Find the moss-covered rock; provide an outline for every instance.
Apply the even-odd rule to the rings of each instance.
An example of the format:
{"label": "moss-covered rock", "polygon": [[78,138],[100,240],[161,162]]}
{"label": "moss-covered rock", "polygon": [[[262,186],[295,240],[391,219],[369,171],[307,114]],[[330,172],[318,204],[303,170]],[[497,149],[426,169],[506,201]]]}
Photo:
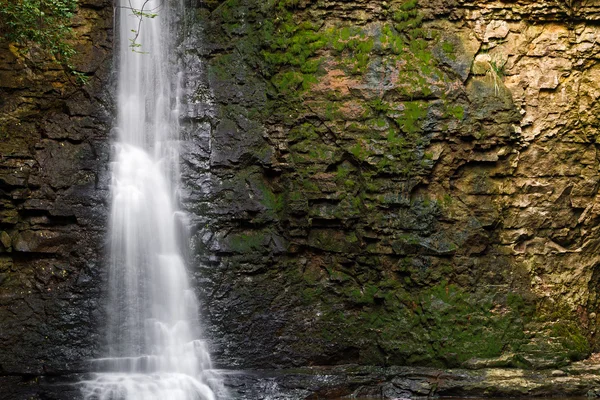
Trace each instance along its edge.
{"label": "moss-covered rock", "polygon": [[[558,98],[558,92],[575,96],[570,76],[590,89],[595,70],[562,34],[571,27],[559,21],[564,12],[546,3],[536,12],[531,4],[492,7],[487,4],[421,3],[413,0],[384,2],[248,1],[227,0],[200,12],[207,44],[199,51],[206,60],[205,86],[212,87],[210,122],[216,139],[211,177],[217,188],[207,209],[207,227],[198,230],[197,238],[211,254],[197,254],[197,261],[220,267],[212,271],[200,268],[215,308],[225,310],[209,320],[212,336],[218,338],[217,353],[226,365],[275,366],[352,363],[385,365],[506,366],[535,369],[560,367],[588,355],[594,348],[596,261],[584,252],[595,247],[595,208],[585,204],[595,197],[597,186],[592,170],[598,165],[587,128],[541,113],[538,104],[560,109],[566,121],[576,120],[574,109]],[[583,23],[573,33],[585,44],[595,28]],[[540,71],[543,64],[552,72],[547,79],[536,78],[527,71]],[[527,118],[530,113],[555,121],[554,125]],[[244,351],[249,336],[261,351]],[[556,33],[561,46],[549,46],[552,31]],[[576,64],[587,70],[587,78],[570,68]],[[231,306],[240,302],[251,304],[251,310]],[[560,303],[560,315],[548,311]],[[517,20],[505,21],[507,11]],[[260,302],[251,297],[260,292]]]}

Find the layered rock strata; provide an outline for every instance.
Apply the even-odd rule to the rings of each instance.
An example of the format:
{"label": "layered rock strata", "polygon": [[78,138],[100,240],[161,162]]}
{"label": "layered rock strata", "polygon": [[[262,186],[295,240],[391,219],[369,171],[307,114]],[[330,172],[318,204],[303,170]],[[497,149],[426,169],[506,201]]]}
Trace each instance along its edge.
{"label": "layered rock strata", "polygon": [[246,367],[282,367],[341,364],[456,366],[476,364],[483,358],[511,367],[540,368],[564,366],[596,350],[598,158],[596,148],[597,32],[598,5],[581,2],[351,1],[202,2],[194,23],[203,42],[188,42],[188,57],[205,61],[189,88],[189,153],[184,162],[188,192],[183,201],[196,217],[194,240],[195,272],[207,306],[208,331],[222,365]]}
{"label": "layered rock strata", "polygon": [[76,70],[89,77],[89,82],[83,86],[61,66],[43,59],[43,53],[33,50],[29,53],[11,44],[0,42],[0,397],[10,399],[30,398],[40,391],[37,383],[47,378],[86,370],[85,361],[95,355],[101,339],[100,328],[97,324],[103,312],[100,301],[102,288],[103,250],[105,239],[109,149],[108,136],[112,112],[106,88],[109,81],[112,47],[112,2],[103,0],[81,0],[74,22],[76,57],[72,60]]}
{"label": "layered rock strata", "polygon": [[[595,366],[571,363],[597,350],[598,266],[598,159],[596,144],[599,5],[589,1],[390,1],[228,0],[192,2],[183,23],[182,58],[187,70],[182,169],[184,185],[180,199],[190,214],[192,240],[190,266],[203,301],[203,320],[219,365],[234,369],[326,367],[292,373],[263,372],[229,380],[233,393],[255,399],[275,384],[284,398],[357,394],[393,397],[436,393],[458,395],[595,394]],[[80,1],[77,69],[93,77],[83,88],[68,80],[61,69],[34,64],[6,46],[1,53],[0,186],[2,206],[0,213],[0,337],[0,384],[13,399],[42,392],[47,397],[61,397],[63,377],[89,369],[83,361],[95,355],[101,342],[102,250],[105,236],[111,102],[107,94],[113,6],[108,1]]]}

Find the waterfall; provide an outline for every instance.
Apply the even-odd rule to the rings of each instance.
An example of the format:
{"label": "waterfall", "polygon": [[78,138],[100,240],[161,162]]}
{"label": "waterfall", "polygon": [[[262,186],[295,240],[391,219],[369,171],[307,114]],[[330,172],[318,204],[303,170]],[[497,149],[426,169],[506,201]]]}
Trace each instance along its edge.
{"label": "waterfall", "polygon": [[174,36],[175,26],[183,11],[183,5],[177,0],[119,0],[118,14],[118,116],[112,168],[112,204],[110,225],[109,296],[107,334],[108,348],[107,357],[94,360],[98,372],[89,380],[82,382],[82,390],[85,400],[130,400],[212,400],[223,397],[223,387],[219,377],[212,369],[207,346],[199,338],[198,302],[189,283],[182,254],[183,230],[182,212],[177,210],[179,117],[182,74],[176,63]]}

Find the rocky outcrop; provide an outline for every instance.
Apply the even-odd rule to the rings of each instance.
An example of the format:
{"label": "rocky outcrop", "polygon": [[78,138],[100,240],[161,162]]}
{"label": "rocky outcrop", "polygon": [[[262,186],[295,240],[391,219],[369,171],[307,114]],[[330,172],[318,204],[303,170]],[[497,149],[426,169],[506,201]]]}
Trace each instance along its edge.
{"label": "rocky outcrop", "polygon": [[221,365],[246,368],[344,364],[466,366],[487,358],[493,365],[532,368],[558,368],[596,351],[597,217],[595,211],[598,162],[595,140],[595,119],[597,6],[583,2],[538,2],[394,1],[379,3],[364,1],[288,1],[262,2],[228,0],[199,4],[196,26],[203,42],[187,42],[190,65],[205,61],[188,86],[190,153],[185,157],[186,208],[196,215],[193,233],[194,272],[204,298],[207,329]]}
{"label": "rocky outcrop", "polygon": [[100,328],[97,323],[103,312],[100,302],[103,247],[105,236],[109,144],[107,140],[112,114],[106,87],[110,73],[112,44],[112,2],[101,0],[81,0],[74,24],[77,40],[73,43],[79,54],[72,60],[76,70],[90,77],[88,84],[82,86],[60,66],[37,58],[35,51],[28,55],[12,44],[0,43],[0,386],[1,399],[32,398],[39,390],[40,376],[55,376],[84,370],[83,361],[95,355],[100,341]]}
{"label": "rocky outcrop", "polygon": [[478,396],[501,397],[513,397],[536,396],[545,397],[577,395],[585,394],[589,397],[596,397],[599,380],[599,373],[597,364],[576,363],[570,367],[562,370],[528,371],[498,368],[474,370],[456,369],[444,370],[421,367],[387,367],[345,366],[302,368],[290,371],[282,370],[264,370],[236,374],[228,378],[232,387],[231,392],[234,398],[245,399],[267,398],[294,399],[382,398],[389,399],[421,397],[473,397]]}
{"label": "rocky outcrop", "polygon": [[[596,394],[597,366],[575,362],[598,350],[597,173],[599,166],[596,144],[597,43],[599,6],[586,1],[393,1],[228,0],[193,2],[183,20],[182,57],[186,72],[181,201],[191,217],[190,268],[203,301],[203,320],[218,366],[256,371],[229,376],[231,392],[241,398],[261,398],[266,392],[283,398],[330,397],[352,394],[396,397],[410,395],[495,395]],[[70,81],[59,68],[33,63],[6,44],[0,54],[0,136],[0,338],[0,385],[6,398],[30,397],[43,392],[47,399],[74,396],[73,374],[89,370],[84,361],[96,354],[102,341],[102,255],[105,230],[111,102],[107,94],[112,29],[110,1],[82,0],[77,22],[79,58],[75,67],[93,78],[85,87]]]}

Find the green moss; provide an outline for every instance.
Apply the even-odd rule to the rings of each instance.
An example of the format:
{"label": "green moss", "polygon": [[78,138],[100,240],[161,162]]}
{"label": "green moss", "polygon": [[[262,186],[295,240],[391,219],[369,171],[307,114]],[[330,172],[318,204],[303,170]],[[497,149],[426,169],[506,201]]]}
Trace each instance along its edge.
{"label": "green moss", "polygon": [[454,106],[450,106],[448,111],[450,116],[460,121],[464,120],[464,107],[460,105],[456,105]]}
{"label": "green moss", "polygon": [[273,82],[277,90],[285,95],[291,94],[293,90],[297,90],[299,95],[308,90],[317,80],[318,73],[323,60],[319,53],[323,50],[328,49],[337,53],[342,64],[353,74],[363,74],[370,61],[370,56],[375,45],[374,38],[370,36],[359,27],[348,26],[332,27],[325,29],[316,24],[304,21],[300,22],[294,19],[294,14],[290,10],[293,6],[284,1],[280,1],[275,4],[275,11],[276,15],[274,19],[265,21],[259,34],[265,48],[262,52],[267,68],[267,73],[273,76]]}
{"label": "green moss", "polygon": [[560,338],[561,343],[567,352],[567,357],[572,361],[578,361],[584,359],[591,353],[591,349],[588,338],[583,334],[583,330],[576,322],[570,321],[560,321],[552,327],[552,335]]}
{"label": "green moss", "polygon": [[305,178],[300,181],[303,188],[305,192],[320,192],[319,188],[314,182],[314,181],[309,178]]}
{"label": "green moss", "polygon": [[375,127],[382,128],[387,126],[388,124],[386,119],[384,118],[378,118],[373,121]]}
{"label": "green moss", "polygon": [[395,11],[392,18],[396,23],[396,29],[401,31],[406,30],[415,29],[420,27],[422,23],[422,16],[418,10],[418,0],[409,0],[402,3],[399,8]]}
{"label": "green moss", "polygon": [[[395,113],[396,117],[391,120],[392,124],[386,132],[387,145],[385,149],[385,155],[378,158],[377,165],[378,170],[400,174],[406,176],[411,176],[419,173],[425,160],[423,148],[427,142],[421,137],[422,123],[428,112],[428,103],[419,101],[401,103],[403,110],[401,114]],[[364,161],[372,157],[367,143],[358,141],[349,151],[358,159]],[[375,128],[387,126],[388,120],[381,118],[374,121]],[[381,105],[377,104],[375,106],[381,109]]]}
{"label": "green moss", "polygon": [[344,27],[337,27],[329,28],[326,32],[329,42],[329,47],[337,53],[338,58],[345,67],[353,74],[360,74],[364,73],[370,61],[372,51],[375,44],[374,38],[368,36],[367,33],[358,27],[342,26]]}
{"label": "green moss", "polygon": [[258,251],[263,251],[266,244],[266,240],[267,236],[265,232],[255,231],[234,233],[227,236],[226,241],[230,250],[236,253],[246,253]]}
{"label": "green moss", "polygon": [[410,245],[418,245],[421,241],[421,239],[413,234],[402,234],[397,237],[397,240]]}
{"label": "green moss", "polygon": [[[324,318],[325,326],[320,330],[323,340],[345,341],[360,337],[364,344],[365,354],[370,354],[369,359],[360,360],[365,363],[383,361],[370,358],[381,352],[367,350],[371,347],[378,348],[387,355],[387,363],[439,366],[457,366],[474,357],[489,358],[499,356],[507,346],[518,346],[524,337],[522,321],[523,317],[518,310],[508,309],[503,313],[496,313],[497,304],[491,299],[481,298],[445,282],[415,293],[405,291],[402,284],[395,279],[385,278],[376,283],[372,282],[361,284],[354,279],[347,279],[339,283],[342,287],[335,290],[356,308],[342,312],[332,309]],[[330,333],[338,330],[344,334],[339,336]]]}
{"label": "green moss", "polygon": [[292,151],[291,158],[293,162],[299,165],[302,165],[303,172],[311,172],[314,166],[323,163],[334,163],[337,158],[337,149],[333,146],[316,141],[304,140],[304,141],[296,143],[290,147]]}
{"label": "green moss", "polygon": [[332,102],[327,102],[324,107],[325,111],[324,119],[328,121],[334,120],[335,119],[339,117],[339,113],[340,107],[338,103]]}
{"label": "green moss", "polygon": [[271,81],[277,89],[279,93],[284,94],[292,94],[296,93],[299,88],[303,87],[305,81],[304,79],[304,75],[298,72],[294,71],[286,71],[277,74],[273,77]]}
{"label": "green moss", "polygon": [[304,123],[293,127],[288,134],[288,142],[293,143],[304,140],[313,141],[319,138],[319,135],[316,133],[314,125],[309,123]]}
{"label": "green moss", "polygon": [[252,183],[252,187],[256,189],[260,194],[258,199],[261,204],[271,213],[276,214],[283,210],[283,196],[280,194],[275,194],[262,180],[258,180]]}
{"label": "green moss", "polygon": [[297,94],[293,91],[307,91],[317,80],[314,75],[318,70],[321,62],[320,58],[316,57],[317,52],[326,46],[328,41],[327,36],[318,31],[319,27],[309,22],[296,23],[291,12],[286,9],[293,6],[287,1],[279,1],[275,10],[276,16],[273,20],[264,20],[259,36],[264,48],[262,54],[267,68],[266,72],[273,76],[272,81],[278,91],[284,95]]}
{"label": "green moss", "polygon": [[447,53],[454,53],[455,49],[453,44],[449,42],[443,42],[442,45],[442,50]]}
{"label": "green moss", "polygon": [[442,50],[446,55],[449,59],[455,61],[456,59],[456,51],[455,46],[452,42],[444,41],[441,46]]}
{"label": "green moss", "polygon": [[221,54],[214,57],[211,61],[209,65],[209,73],[212,77],[217,79],[223,81],[230,79],[232,73],[231,69],[235,62],[235,57],[231,54]]}
{"label": "green moss", "polygon": [[322,288],[307,287],[302,290],[302,299],[305,304],[314,304],[317,300],[322,294]]}
{"label": "green moss", "polygon": [[[438,69],[421,26],[421,18],[416,1],[410,0],[393,6],[393,16],[396,26],[385,22],[379,32],[358,26],[342,25],[325,27],[321,24],[305,22],[292,4],[280,0],[270,3],[275,16],[264,23],[260,35],[265,43],[262,53],[265,61],[267,74],[273,85],[274,110],[273,115],[284,117],[285,123],[294,126],[295,117],[316,114],[320,120],[336,122],[347,118],[343,96],[333,88],[320,97],[334,101],[317,101],[309,91],[325,71],[323,65],[342,69],[346,76],[355,75],[363,76],[374,60],[381,64],[378,68],[399,70],[399,81],[403,83],[396,88],[401,96],[412,97],[416,89],[426,97],[433,93],[427,77],[434,75],[440,76],[444,73]],[[426,141],[422,136],[422,124],[428,112],[428,104],[424,101],[409,101],[399,105],[376,98],[371,100],[359,100],[364,110],[364,115],[357,118],[346,131],[356,133],[354,142],[348,141],[342,145],[359,163],[368,163],[384,173],[398,173],[406,176],[417,175],[425,168],[430,168],[433,164],[424,157],[424,148]],[[326,162],[331,155],[316,148],[307,151],[315,142],[317,135],[311,135],[309,143],[294,147],[292,157],[293,162],[308,164],[312,157],[314,162]],[[293,143],[301,139],[302,129],[293,128],[289,140]],[[386,131],[387,144],[380,141],[383,135],[376,133]],[[311,98],[309,106],[304,100],[305,96]],[[459,115],[459,109],[453,109],[454,114]],[[362,118],[373,120],[365,123]]]}
{"label": "green moss", "polygon": [[[288,143],[280,158],[288,163],[277,178],[284,188],[280,194],[265,181],[263,187],[257,187],[258,199],[268,210],[274,210],[278,229],[292,228],[296,253],[276,272],[291,290],[285,295],[297,300],[299,316],[305,310],[310,324],[298,334],[300,344],[325,353],[334,346],[360,346],[360,363],[456,366],[472,357],[494,357],[504,352],[547,351],[534,346],[526,347],[529,338],[525,328],[534,311],[532,299],[468,284],[488,271],[462,272],[459,280],[456,271],[483,266],[467,264],[461,254],[434,256],[423,246],[436,239],[451,220],[441,220],[436,210],[452,203],[447,195],[437,202],[410,202],[415,193],[413,181],[419,184],[432,155],[426,153],[432,126],[454,126],[465,118],[465,107],[443,96],[449,79],[432,54],[435,38],[423,29],[415,1],[393,2],[388,6],[393,19],[365,27],[303,23],[315,4],[304,2],[300,8],[295,0],[265,2],[265,19],[262,32],[246,32],[253,38],[264,34],[266,39],[250,39],[235,48],[243,53],[249,45],[260,56],[249,64],[270,81],[266,111],[258,116],[281,129]],[[586,351],[586,338],[574,328],[572,317],[540,339],[552,340],[575,359]],[[375,95],[362,97],[324,84],[311,91],[324,73],[341,70],[345,78],[368,88]],[[268,229],[256,236],[244,231],[230,236],[235,252],[262,252],[270,242]],[[383,89],[377,97],[378,71],[394,71],[394,90]],[[217,62],[224,77],[231,76],[234,57]],[[229,9],[233,36],[241,27],[236,9]],[[452,53],[452,45],[438,40],[442,52]],[[366,209],[370,223],[362,224]],[[289,218],[280,211],[284,202]],[[368,258],[364,249],[373,250]]]}
{"label": "green moss", "polygon": [[418,132],[422,129],[421,123],[428,113],[428,108],[429,106],[427,102],[418,101],[404,102],[404,110],[402,116],[396,119],[396,122],[401,130],[407,134],[412,135]]}
{"label": "green moss", "polygon": [[305,199],[305,197],[303,193],[299,191],[291,191],[293,192],[288,192],[288,199],[291,201],[301,201]]}
{"label": "green moss", "polygon": [[[407,258],[392,271],[382,271],[372,274],[380,268],[353,266],[351,275],[344,273],[345,268],[335,264],[328,268],[328,279],[313,280],[310,288],[304,296],[307,305],[318,304],[324,314],[315,327],[306,333],[314,343],[336,343],[341,346],[350,345],[359,337],[361,341],[361,363],[375,363],[456,367],[473,358],[494,358],[506,353],[517,353],[514,364],[524,368],[535,368],[536,363],[527,361],[537,358],[560,358],[562,354],[572,360],[579,360],[590,353],[588,340],[574,321],[557,321],[547,335],[532,343],[527,327],[536,312],[530,301],[515,293],[486,293],[473,289],[467,290],[444,280],[454,268],[450,265],[440,265],[435,284],[419,286],[420,263],[411,261]],[[327,305],[340,304],[341,300],[347,304],[343,311]],[[543,343],[555,343],[549,347]]]}
{"label": "green moss", "polygon": [[355,246],[358,242],[358,238],[354,232],[343,232],[331,230],[317,230],[315,229],[310,232],[309,239],[309,243],[312,247],[331,252],[338,253],[351,252],[355,252],[358,250]]}
{"label": "green moss", "polygon": [[358,141],[349,149],[351,154],[358,160],[361,161],[366,161],[370,153],[369,152],[366,147],[366,144],[360,141]]}
{"label": "green moss", "polygon": [[390,111],[390,107],[389,104],[382,99],[378,98],[368,101],[368,105],[372,110],[375,115],[385,115]]}
{"label": "green moss", "polygon": [[[556,303],[548,304],[543,304],[535,310],[536,317],[532,322],[537,332],[537,340],[530,345],[530,350],[535,353],[541,353],[547,356],[564,357],[565,360],[577,361],[586,358],[592,351],[590,340],[587,336],[576,312],[566,306],[557,306]],[[552,344],[550,348],[545,345]]]}
{"label": "green moss", "polygon": [[372,305],[375,303],[375,297],[379,291],[378,287],[372,284],[368,284],[364,286],[359,288],[354,288],[348,291],[348,296],[353,303],[359,306]]}
{"label": "green moss", "polygon": [[342,181],[346,180],[350,175],[353,172],[354,168],[348,163],[342,163],[337,166],[336,172],[336,176],[337,180]]}
{"label": "green moss", "polygon": [[[345,187],[349,189],[356,187],[356,182],[352,180],[348,179],[343,182]],[[353,200],[358,201],[361,199],[356,198]]]}

